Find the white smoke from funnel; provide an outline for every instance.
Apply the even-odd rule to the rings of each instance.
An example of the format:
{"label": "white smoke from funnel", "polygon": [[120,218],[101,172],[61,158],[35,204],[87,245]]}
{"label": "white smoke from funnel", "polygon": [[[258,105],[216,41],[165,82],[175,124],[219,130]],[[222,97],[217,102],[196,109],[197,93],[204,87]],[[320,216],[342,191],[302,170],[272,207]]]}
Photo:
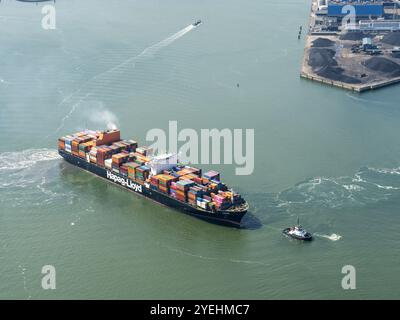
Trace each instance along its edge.
{"label": "white smoke from funnel", "polygon": [[118,125],[118,119],[115,114],[108,110],[102,110],[96,116],[96,121],[91,120],[94,122],[103,123],[106,125],[107,129],[117,129]]}
{"label": "white smoke from funnel", "polygon": [[98,107],[94,108],[90,108],[87,112],[88,117],[90,122],[100,127],[97,129],[101,129],[106,128],[110,130],[115,129],[117,129],[119,125],[119,121],[117,116],[114,113],[103,106]]}

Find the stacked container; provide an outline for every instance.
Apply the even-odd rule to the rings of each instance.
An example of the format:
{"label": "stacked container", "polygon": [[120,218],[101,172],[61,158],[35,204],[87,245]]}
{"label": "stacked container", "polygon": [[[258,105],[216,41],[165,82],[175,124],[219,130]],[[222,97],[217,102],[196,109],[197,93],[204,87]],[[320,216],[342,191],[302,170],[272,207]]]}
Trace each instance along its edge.
{"label": "stacked container", "polygon": [[150,181],[150,185],[153,190],[157,190],[159,185],[159,181],[158,176],[151,176]]}
{"label": "stacked container", "polygon": [[153,149],[152,148],[145,146],[141,146],[143,147],[138,147],[136,148],[136,152],[146,157],[149,156],[151,156],[153,152]]}
{"label": "stacked container", "polygon": [[169,194],[170,186],[173,181],[177,179],[171,175],[161,174],[157,176],[159,181],[159,185],[158,187],[161,192]]}
{"label": "stacked container", "polygon": [[190,180],[181,180],[176,183],[176,198],[179,200],[186,202],[188,201],[188,189],[194,185],[194,182]]}
{"label": "stacked container", "polygon": [[97,148],[96,158],[97,160],[97,165],[102,166],[100,167],[105,167],[105,160],[110,159],[112,155],[112,151],[110,147],[108,146],[102,146]]}
{"label": "stacked container", "polygon": [[89,156],[90,162],[96,164],[97,162],[97,147],[93,147],[90,149]]}
{"label": "stacked container", "polygon": [[225,209],[229,207],[231,202],[229,196],[225,193],[221,193],[217,194],[212,194],[212,199],[215,203],[218,209]]}
{"label": "stacked container", "polygon": [[79,144],[79,137],[75,137],[72,141],[71,146],[71,151],[72,149],[71,153],[76,156],[79,156],[79,148],[78,150]]}
{"label": "stacked container", "polygon": [[104,167],[107,169],[112,170],[112,159],[110,158],[105,160],[104,161]]}
{"label": "stacked container", "polygon": [[122,164],[128,161],[129,155],[125,153],[120,153],[112,155],[112,170],[117,173],[119,173],[120,167]]}
{"label": "stacked container", "polygon": [[200,174],[201,176],[201,171],[202,173],[201,169],[189,166],[185,166],[183,170],[189,172],[187,173],[192,173],[199,176]]}
{"label": "stacked container", "polygon": [[175,195],[176,199],[181,200],[179,201],[187,202],[188,198],[187,200],[187,190],[182,190],[176,189],[175,191]]}
{"label": "stacked container", "polygon": [[85,136],[83,132],[79,133],[76,133],[77,137],[74,137],[71,144],[71,151],[73,155],[83,157],[81,158],[85,158],[85,153],[83,150],[81,154],[80,153],[80,147],[79,149],[80,144],[83,144],[92,140],[92,138],[87,136]]}
{"label": "stacked container", "polygon": [[65,137],[65,151],[71,153],[72,153],[72,141],[74,138],[73,136],[69,135]]}
{"label": "stacked container", "polygon": [[114,143],[115,144],[113,144],[109,146],[111,154],[112,155],[120,153],[121,150],[119,146]]}
{"label": "stacked container", "polygon": [[128,168],[128,178],[132,179],[130,180],[135,180],[136,178],[136,174],[135,176],[136,167],[137,169],[140,165],[136,163],[132,162],[130,162],[126,163],[126,164]]}
{"label": "stacked container", "polygon": [[197,201],[197,199],[201,197],[203,193],[202,189],[200,187],[193,185],[195,186],[190,187],[189,191],[188,192],[188,202],[193,205],[196,205]]}
{"label": "stacked container", "polygon": [[170,191],[170,196],[174,197],[172,198],[177,198],[177,186],[176,182],[171,182]]}
{"label": "stacked container", "polygon": [[128,152],[135,152],[137,148],[138,145],[136,141],[130,140],[123,140],[118,143],[122,146],[122,150],[124,150]]}
{"label": "stacked container", "polygon": [[194,179],[198,179],[199,177],[197,175],[190,173],[179,177],[179,180],[190,180],[194,181]]}
{"label": "stacked container", "polygon": [[86,155],[90,150],[93,145],[93,142],[91,141],[87,141],[89,142],[80,143],[79,146],[79,156],[82,158],[86,158]]}
{"label": "stacked container", "polygon": [[135,169],[136,173],[135,171],[136,180],[143,183],[148,177],[149,176],[150,168],[146,166],[141,166]]}
{"label": "stacked container", "polygon": [[220,174],[217,172],[212,170],[207,172],[202,176],[205,178],[209,180],[218,180],[219,182],[220,178]]}
{"label": "stacked container", "polygon": [[128,177],[128,167],[126,163],[123,163],[119,168],[119,172],[122,176],[127,177]]}
{"label": "stacked container", "polygon": [[198,198],[196,203],[198,207],[202,208],[206,210],[207,210],[210,202],[209,200],[202,198]]}
{"label": "stacked container", "polygon": [[63,138],[59,138],[58,141],[58,149],[61,150],[65,150],[65,137],[61,137]]}
{"label": "stacked container", "polygon": [[139,153],[135,152],[133,155],[134,158],[134,162],[139,163],[137,164],[143,165],[147,164],[150,160],[150,159],[143,155]]}

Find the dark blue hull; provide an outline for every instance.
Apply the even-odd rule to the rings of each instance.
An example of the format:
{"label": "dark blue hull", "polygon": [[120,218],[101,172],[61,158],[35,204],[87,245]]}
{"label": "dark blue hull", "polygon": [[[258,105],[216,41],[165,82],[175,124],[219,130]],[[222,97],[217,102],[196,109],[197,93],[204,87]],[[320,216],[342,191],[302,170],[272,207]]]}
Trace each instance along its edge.
{"label": "dark blue hull", "polygon": [[130,191],[150,199],[161,204],[178,210],[182,212],[200,219],[213,223],[227,226],[240,228],[241,224],[240,223],[247,211],[246,210],[238,212],[228,212],[220,211],[214,212],[193,206],[189,204],[173,198],[166,194],[150,188],[150,185],[146,184],[142,184],[109,170],[88,162],[84,159],[59,149],[59,154],[68,162],[120,186]]}

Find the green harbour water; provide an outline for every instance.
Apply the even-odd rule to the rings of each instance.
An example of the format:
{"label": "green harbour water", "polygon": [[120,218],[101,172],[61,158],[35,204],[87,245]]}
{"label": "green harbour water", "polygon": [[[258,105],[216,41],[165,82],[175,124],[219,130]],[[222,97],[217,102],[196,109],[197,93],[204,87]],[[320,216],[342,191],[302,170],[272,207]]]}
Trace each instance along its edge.
{"label": "green harbour water", "polygon": [[[42,6],[8,0],[0,4],[0,299],[392,299],[399,299],[400,211],[400,85],[359,95],[300,79],[299,75],[304,49],[303,37],[299,42],[297,35],[300,24],[307,31],[310,2],[305,0],[273,1],[192,1],[164,0],[128,1],[60,0],[56,1],[57,27],[54,31],[41,28]],[[219,170],[224,181],[241,193],[251,205],[248,221],[258,220],[262,226],[242,229],[226,228],[201,221],[141,198],[64,162],[57,156],[57,137],[89,127],[102,130],[110,120],[118,125],[124,138],[134,138],[146,145],[146,132],[153,128],[167,129],[169,120],[178,121],[178,128],[238,128],[255,130],[255,171],[249,176],[235,176],[235,164],[198,166]],[[296,223],[297,215],[316,240],[310,243],[301,243],[282,237],[281,230]],[[57,290],[43,290],[41,269],[45,264],[56,267]],[[343,290],[341,270],[346,264],[356,267],[357,290]],[[204,23],[194,30],[188,26],[198,18]]]}

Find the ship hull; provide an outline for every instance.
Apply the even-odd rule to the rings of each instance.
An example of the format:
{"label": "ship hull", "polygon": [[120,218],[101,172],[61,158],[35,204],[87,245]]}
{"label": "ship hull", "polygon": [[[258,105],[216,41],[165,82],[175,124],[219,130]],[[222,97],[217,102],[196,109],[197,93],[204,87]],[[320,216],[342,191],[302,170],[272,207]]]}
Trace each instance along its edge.
{"label": "ship hull", "polygon": [[101,167],[87,161],[87,160],[59,149],[59,154],[69,163],[94,174],[126,189],[139,195],[150,199],[156,202],[202,220],[216,224],[232,227],[241,228],[241,221],[246,212],[247,211],[242,211],[234,213],[230,213],[221,211],[215,212],[204,210],[173,198],[168,195],[153,189],[148,185],[139,183],[110,170]]}
{"label": "ship hull", "polygon": [[312,241],[313,239],[312,235],[310,233],[306,233],[304,237],[298,236],[294,234],[289,233],[289,232],[291,229],[292,228],[287,228],[283,230],[283,234],[286,236],[290,237],[297,240],[306,241]]}

